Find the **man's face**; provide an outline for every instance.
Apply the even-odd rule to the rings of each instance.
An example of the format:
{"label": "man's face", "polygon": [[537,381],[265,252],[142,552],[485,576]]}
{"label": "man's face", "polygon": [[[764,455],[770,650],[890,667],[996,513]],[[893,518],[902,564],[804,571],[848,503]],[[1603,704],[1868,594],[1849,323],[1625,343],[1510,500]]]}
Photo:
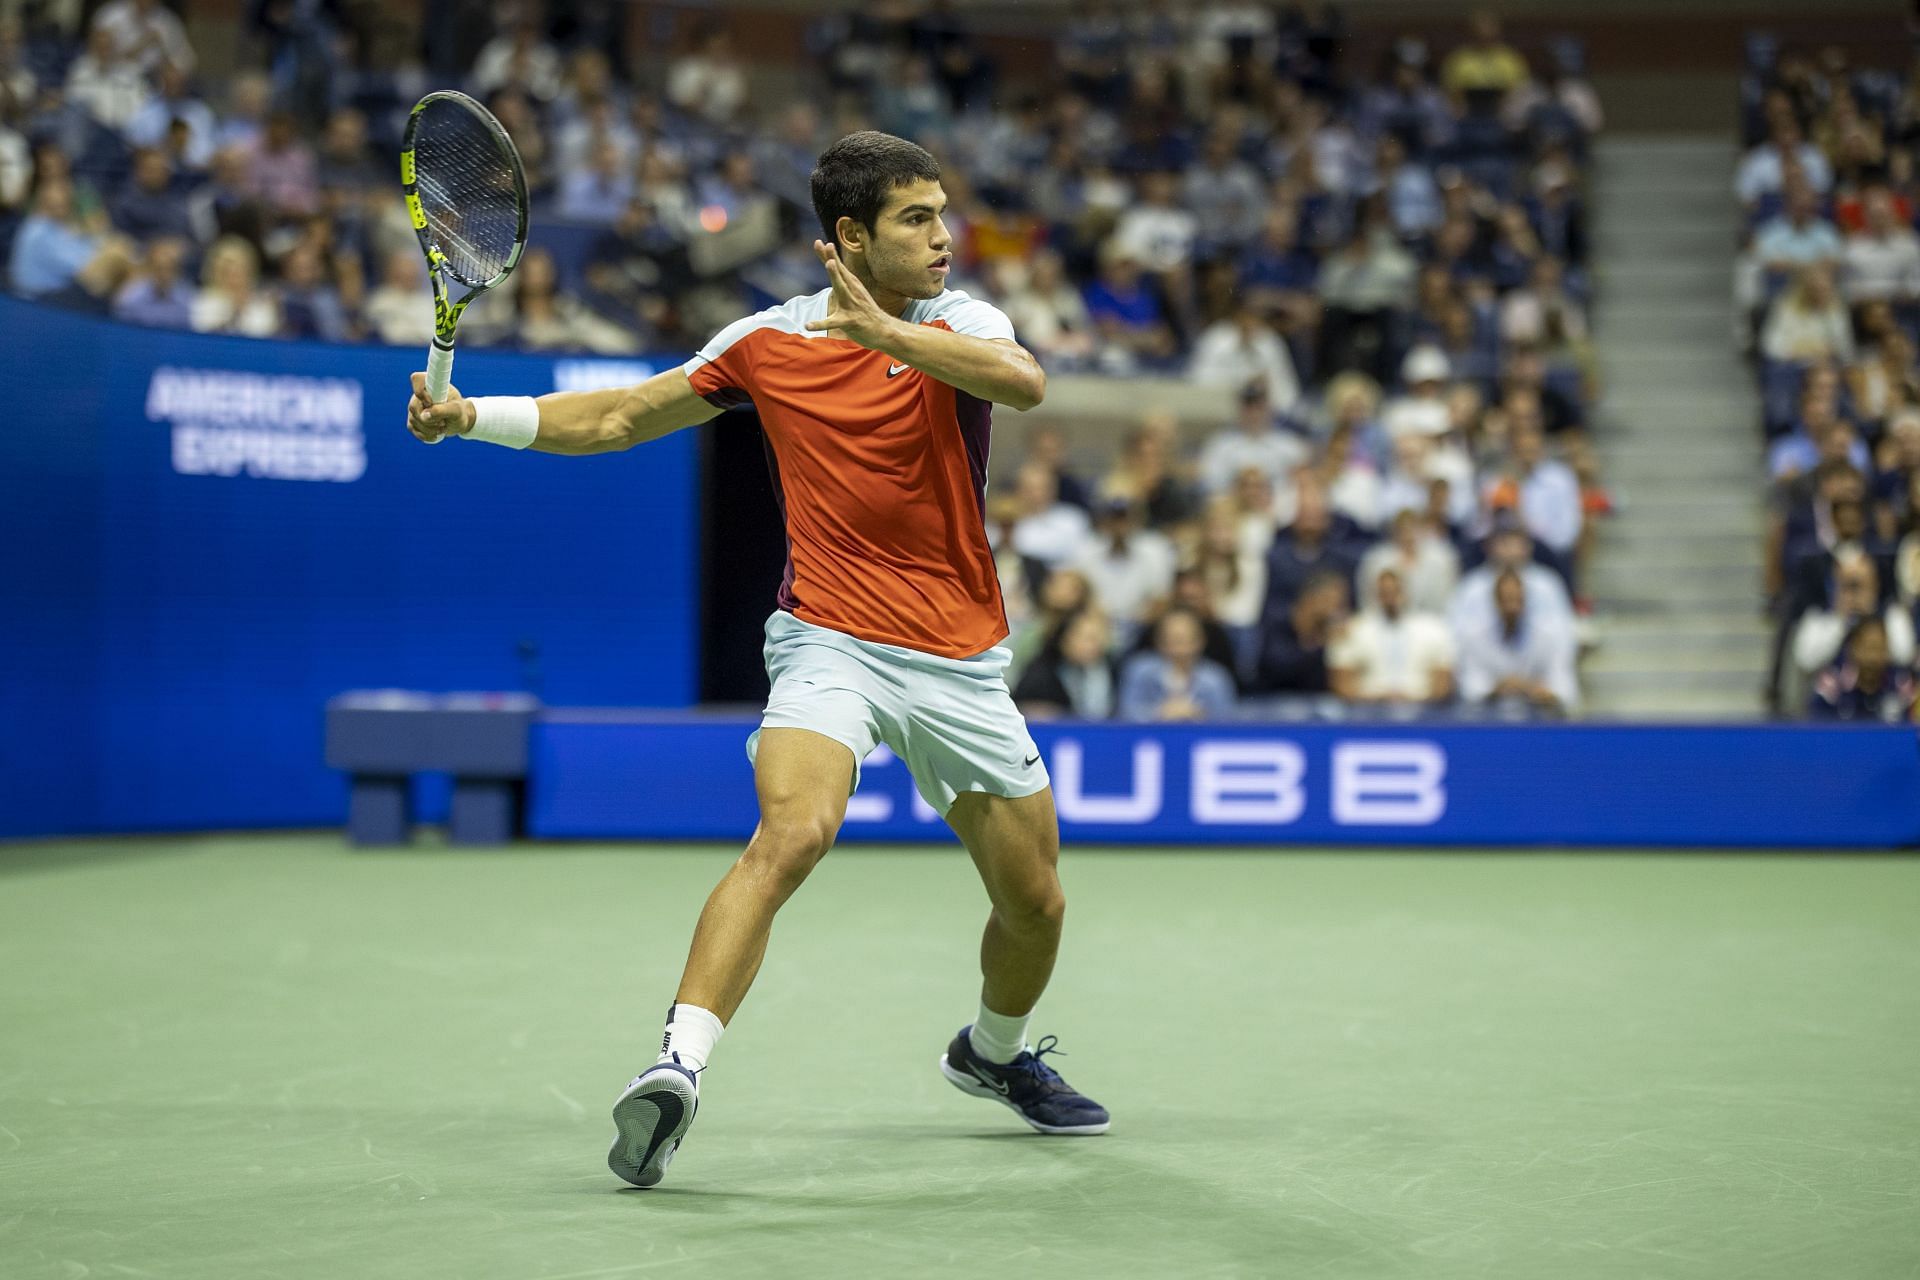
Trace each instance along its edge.
{"label": "man's face", "polygon": [[1397,617],[1404,606],[1404,586],[1398,574],[1389,570],[1380,574],[1376,585],[1377,597],[1382,611],[1390,617]]}
{"label": "man's face", "polygon": [[1512,625],[1521,620],[1525,610],[1525,587],[1516,574],[1501,577],[1496,583],[1495,592],[1496,606],[1503,624]]}
{"label": "man's face", "polygon": [[1860,556],[1843,564],[1835,571],[1835,611],[1845,616],[1864,617],[1874,612],[1877,601],[1877,575],[1871,562]]}
{"label": "man's face", "polygon": [[1865,533],[1864,505],[1857,501],[1849,501],[1834,504],[1832,511],[1832,523],[1836,537],[1843,541],[1858,541]]}
{"label": "man's face", "polygon": [[1536,406],[1530,411],[1530,415],[1521,415],[1517,411],[1512,419],[1511,441],[1513,457],[1522,466],[1531,468],[1540,464],[1544,451],[1544,440],[1538,419],[1538,411]]}
{"label": "man's face", "polygon": [[1175,663],[1186,663],[1197,659],[1204,650],[1204,637],[1200,627],[1193,617],[1183,611],[1170,615],[1161,622],[1158,635],[1158,647],[1162,656]]}
{"label": "man's face", "polygon": [[[944,291],[952,260],[952,239],[941,217],[949,201],[939,181],[917,180],[895,187],[885,201],[869,235],[864,228],[858,228],[859,240],[872,282],[881,289],[912,299],[930,299]],[[849,219],[842,226],[858,226]]]}

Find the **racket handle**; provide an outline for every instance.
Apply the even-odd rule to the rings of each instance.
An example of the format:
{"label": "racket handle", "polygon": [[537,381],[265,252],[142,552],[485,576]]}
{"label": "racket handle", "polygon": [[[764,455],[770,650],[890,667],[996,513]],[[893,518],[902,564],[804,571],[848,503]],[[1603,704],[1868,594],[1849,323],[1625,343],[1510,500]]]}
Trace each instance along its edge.
{"label": "racket handle", "polygon": [[[449,390],[454,353],[452,343],[444,345],[436,338],[430,347],[426,371],[426,391],[431,402],[437,404],[445,400]],[[442,436],[429,442],[435,444],[441,443],[446,437]]]}

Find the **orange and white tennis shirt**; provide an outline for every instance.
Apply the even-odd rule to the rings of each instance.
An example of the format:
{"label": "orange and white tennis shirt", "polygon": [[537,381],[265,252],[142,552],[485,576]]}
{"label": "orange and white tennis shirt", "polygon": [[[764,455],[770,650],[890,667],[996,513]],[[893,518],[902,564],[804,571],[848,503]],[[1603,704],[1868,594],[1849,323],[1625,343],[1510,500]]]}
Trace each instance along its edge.
{"label": "orange and white tennis shirt", "polygon": [[[957,659],[983,654],[1009,634],[984,516],[991,404],[853,342],[804,328],[829,312],[829,289],[751,315],[723,329],[683,367],[697,393],[719,408],[753,402],[764,428],[770,469],[787,532],[788,561],[777,604],[801,620],[870,641]],[[902,319],[986,339],[1013,339],[1013,327],[1002,311],[961,291],[947,290],[933,299],[911,302]]]}

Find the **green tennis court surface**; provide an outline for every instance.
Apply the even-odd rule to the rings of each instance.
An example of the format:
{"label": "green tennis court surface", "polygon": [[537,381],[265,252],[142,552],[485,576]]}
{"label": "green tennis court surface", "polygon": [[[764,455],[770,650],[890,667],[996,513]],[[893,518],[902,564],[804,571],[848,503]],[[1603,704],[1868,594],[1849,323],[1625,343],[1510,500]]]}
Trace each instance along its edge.
{"label": "green tennis court surface", "polygon": [[933,1061],[972,1007],[981,894],[958,850],[838,850],[782,918],[765,972],[707,1076],[701,1117],[661,1191],[624,1191],[603,1166],[610,1100],[653,1051],[694,913],[731,849],[529,847],[509,852],[350,852],[330,837],[229,837],[0,847],[0,1276],[349,1277],[892,1276],[1787,1277],[1920,1275],[1920,861],[1903,858],[1070,851],[1068,951],[1035,1028],[1062,1036],[1067,1076],[1114,1111],[1107,1138],[1048,1140],[940,1080]]}

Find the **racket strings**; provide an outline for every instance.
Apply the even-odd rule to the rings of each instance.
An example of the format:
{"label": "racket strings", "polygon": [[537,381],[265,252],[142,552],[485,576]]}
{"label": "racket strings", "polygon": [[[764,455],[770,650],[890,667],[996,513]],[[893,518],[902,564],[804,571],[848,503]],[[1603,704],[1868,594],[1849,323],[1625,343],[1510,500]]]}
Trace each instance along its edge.
{"label": "racket strings", "polygon": [[512,161],[502,142],[479,117],[455,103],[430,105],[419,120],[414,143],[417,192],[432,241],[444,256],[449,273],[470,286],[490,284],[511,265],[519,233],[519,202]]}

